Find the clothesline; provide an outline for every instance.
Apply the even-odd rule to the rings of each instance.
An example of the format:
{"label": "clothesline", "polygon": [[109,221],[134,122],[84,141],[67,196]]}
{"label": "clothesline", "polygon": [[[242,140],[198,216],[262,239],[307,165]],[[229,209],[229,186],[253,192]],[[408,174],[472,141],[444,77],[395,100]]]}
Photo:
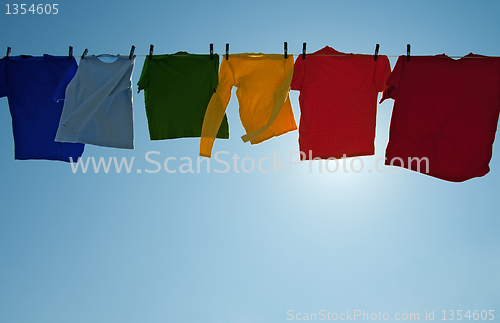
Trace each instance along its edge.
{"label": "clothesline", "polygon": [[[139,91],[144,90],[145,106],[150,140],[162,140],[184,138],[199,138],[199,156],[211,157],[216,139],[229,139],[229,124],[225,113],[234,87],[238,88],[238,112],[246,134],[241,139],[254,145],[298,129],[300,160],[311,160],[374,155],[378,103],[391,98],[394,102],[384,164],[409,169],[449,181],[459,182],[487,174],[498,120],[499,77],[498,68],[500,57],[478,60],[461,60],[472,57],[489,57],[470,53],[463,57],[443,54],[411,57],[410,45],[405,56],[400,54],[393,69],[387,56],[378,54],[378,45],[373,55],[342,53],[328,46],[309,55],[304,48],[301,54],[305,59],[287,59],[288,51],[276,54],[252,53],[234,53],[228,61],[229,49],[222,54],[214,53],[213,47],[201,54],[192,54],[183,51],[147,58],[154,53],[151,45],[149,55],[141,55],[144,64],[137,85]],[[107,147],[134,149],[134,132],[132,76],[136,58],[133,45],[129,55],[89,55],[86,48],[78,64],[71,46],[65,56],[10,56],[10,46],[5,59],[0,59],[0,97],[7,96],[12,118],[16,159],[41,159],[73,162],[82,156],[85,144]],[[297,126],[289,95],[290,90],[300,91],[299,102],[302,122]],[[382,101],[377,103],[378,92],[383,92]],[[331,60],[321,56],[340,56]],[[475,99],[479,92],[481,96],[480,103]],[[475,156],[467,160],[462,156]]]}
{"label": "clothesline", "polygon": [[[455,59],[466,58],[486,58],[499,57],[497,56],[473,57],[462,56],[458,55],[446,55],[442,58],[451,58]],[[154,56],[160,56],[164,55],[173,56],[189,56],[184,54],[154,54]],[[389,58],[397,58],[401,56],[407,56],[404,54],[399,55],[378,55],[381,56],[385,56]],[[346,55],[316,55],[314,56],[335,57],[341,57]],[[411,55],[410,57],[414,56],[418,57],[419,56],[431,56],[442,55],[440,54],[436,54],[434,55]],[[297,57],[303,54],[302,53],[296,54],[292,53],[288,53],[288,55],[293,55]],[[150,55],[146,55],[133,55],[139,57],[147,57]],[[212,55],[217,55],[224,58],[225,54],[214,54]],[[374,56],[373,54],[354,54],[357,55],[365,55]],[[261,54],[266,55],[266,53],[250,53],[253,54]],[[73,56],[76,58],[82,58],[82,56]],[[127,55],[116,54],[122,56],[129,56]],[[96,56],[100,56],[103,54],[95,55]],[[1,58],[5,58],[8,56],[4,56]],[[351,54],[350,52],[345,54]],[[103,55],[109,55],[108,53]],[[202,53],[198,55],[203,55]],[[210,55],[209,53],[205,55]],[[279,55],[278,53],[274,55]],[[306,52],[306,56],[308,55]],[[313,53],[308,53],[311,54]],[[60,55],[63,56],[65,55]]]}
{"label": "clothesline", "polygon": [[[446,55],[447,57],[454,58],[482,58],[480,57],[466,57],[458,55]],[[379,54],[379,56],[385,56],[391,58],[397,58],[401,56],[406,56],[405,54],[397,55],[387,55]],[[189,55],[179,54],[155,54],[155,56],[161,55],[178,56],[187,56]],[[342,57],[346,55],[316,55],[314,56],[336,57]],[[296,54],[292,53],[288,53],[288,55],[300,56],[303,53],[298,53]],[[136,55],[134,56],[141,57],[147,57],[150,55]],[[212,55],[217,55],[221,57],[225,57],[225,54],[214,54]],[[435,56],[433,55],[410,55],[413,56]],[[358,55],[363,55],[374,56],[373,54],[355,54]],[[267,53],[250,53],[253,54],[257,54],[255,55],[261,54],[265,55]],[[490,57],[495,57],[493,56],[487,56]],[[306,52],[306,57],[308,54],[308,52],[307,54]],[[350,53],[345,53],[348,54],[352,54]],[[434,54],[437,55],[441,55],[439,54]],[[74,57],[78,57],[80,56],[76,56]],[[282,55],[284,54],[279,53]],[[351,53],[354,54],[356,53]],[[205,54],[208,55],[210,54]],[[278,55],[280,54],[275,54]]]}
{"label": "clothesline", "polygon": [[[471,56],[449,55],[443,54],[419,55],[411,55],[411,45],[407,43],[407,49],[406,54],[396,55],[392,54],[386,55],[380,55],[390,58],[397,58],[401,56],[407,56],[409,61],[411,56],[417,56],[437,57],[457,59],[466,58],[499,58],[495,56],[480,55],[485,57]],[[344,57],[347,55],[361,55],[374,56],[375,61],[379,55],[379,44],[376,44],[375,53],[373,54],[346,53],[338,52],[340,54],[315,54],[315,56],[335,57],[336,56]],[[287,42],[284,42],[284,56],[291,55],[299,56],[302,55],[304,59],[307,54],[306,49],[306,43],[303,43],[303,49],[301,53],[296,54],[292,53],[288,53],[288,46]],[[135,55],[135,46],[132,45],[130,53],[127,57],[132,58],[132,56],[139,57],[144,57],[153,56],[154,45],[151,43],[149,54]],[[210,44],[210,51],[207,55],[217,55],[220,57],[229,56],[229,42],[226,45],[226,50],[224,54],[218,54],[214,53],[213,44]],[[160,54],[155,56],[188,56],[193,54],[182,51],[178,51],[177,53],[171,54]],[[80,56],[73,56],[73,47],[69,46],[69,56],[82,59],[88,54],[88,49],[85,49],[84,53]],[[7,47],[7,54],[1,58],[9,57],[11,53],[11,47]],[[267,53],[249,53],[247,54],[266,55],[270,55]],[[100,54],[99,56],[114,56],[110,54]],[[274,55],[281,55],[279,54],[271,54]],[[202,54],[194,54],[197,55],[204,55]],[[118,54],[116,56],[123,56]],[[308,54],[314,54],[313,52]]]}

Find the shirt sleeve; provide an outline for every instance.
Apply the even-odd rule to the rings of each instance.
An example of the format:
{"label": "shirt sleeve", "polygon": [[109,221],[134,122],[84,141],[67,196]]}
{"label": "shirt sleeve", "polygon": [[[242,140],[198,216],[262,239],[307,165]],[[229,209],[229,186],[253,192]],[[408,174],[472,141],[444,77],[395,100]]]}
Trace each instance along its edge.
{"label": "shirt sleeve", "polygon": [[8,96],[7,95],[7,86],[6,63],[6,59],[4,58],[2,59],[0,59],[0,97]]}
{"label": "shirt sleeve", "polygon": [[388,57],[386,56],[379,56],[377,60],[375,75],[375,83],[377,92],[382,92],[386,90],[387,88],[387,81],[391,73],[391,68]]}
{"label": "shirt sleeve", "polygon": [[204,118],[200,142],[200,156],[211,157],[211,152],[216,136],[221,124],[231,97],[231,93],[232,89],[235,84],[235,78],[229,62],[231,61],[231,55],[228,60],[223,59],[221,65],[219,75],[219,84],[208,105]]}
{"label": "shirt sleeve", "polygon": [[144,61],[143,67],[141,73],[140,78],[137,84],[138,86],[138,93],[142,90],[147,88],[149,84],[150,79],[149,78],[149,74],[148,69],[150,64],[149,63],[150,60],[147,56],[146,59]]}
{"label": "shirt sleeve", "polygon": [[406,61],[406,56],[400,56],[392,72],[389,76],[386,83],[386,87],[383,93],[380,103],[389,98],[396,100],[397,98],[399,87],[404,69],[405,59]]}
{"label": "shirt sleeve", "polygon": [[299,55],[295,62],[295,64],[293,70],[293,77],[291,83],[291,90],[301,90],[302,86],[303,79],[304,77],[303,60],[301,55]]}
{"label": "shirt sleeve", "polygon": [[57,102],[58,102],[65,99],[65,92],[68,85],[71,81],[77,72],[78,66],[74,57],[72,57],[72,61],[71,64],[63,78],[62,78],[60,83],[53,96],[53,99]]}

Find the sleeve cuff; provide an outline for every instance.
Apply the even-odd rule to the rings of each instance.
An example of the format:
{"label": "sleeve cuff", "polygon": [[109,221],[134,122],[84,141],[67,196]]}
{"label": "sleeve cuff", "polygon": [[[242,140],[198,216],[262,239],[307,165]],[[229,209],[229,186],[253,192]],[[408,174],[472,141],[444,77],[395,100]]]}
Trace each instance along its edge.
{"label": "sleeve cuff", "polygon": [[200,144],[200,151],[199,155],[203,157],[207,157],[210,158],[211,156],[211,152],[213,148],[213,143],[214,145],[215,138],[203,137],[201,137]]}

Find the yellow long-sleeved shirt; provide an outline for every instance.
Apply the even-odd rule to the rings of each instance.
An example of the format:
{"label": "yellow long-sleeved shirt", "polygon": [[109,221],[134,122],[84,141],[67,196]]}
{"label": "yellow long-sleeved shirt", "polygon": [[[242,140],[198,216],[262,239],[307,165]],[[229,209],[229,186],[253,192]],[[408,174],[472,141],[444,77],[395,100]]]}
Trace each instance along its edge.
{"label": "yellow long-sleeved shirt", "polygon": [[291,54],[286,60],[282,54],[253,54],[245,53],[229,55],[229,60],[223,59],[221,65],[219,75],[219,85],[216,91],[212,96],[206,111],[203,123],[200,145],[200,156],[210,157],[215,138],[230,100],[232,87],[237,86],[236,94],[239,104],[239,111],[241,122],[247,133],[242,138],[244,142],[250,141],[254,145],[271,138],[297,129],[291,105],[288,94],[293,73],[294,60]]}

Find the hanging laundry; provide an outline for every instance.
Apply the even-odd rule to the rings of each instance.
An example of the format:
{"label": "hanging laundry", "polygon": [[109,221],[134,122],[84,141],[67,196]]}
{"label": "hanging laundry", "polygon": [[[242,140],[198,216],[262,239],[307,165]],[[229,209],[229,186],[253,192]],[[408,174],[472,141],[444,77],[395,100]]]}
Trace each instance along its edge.
{"label": "hanging laundry", "polygon": [[374,145],[376,122],[377,100],[378,92],[382,92],[391,70],[388,58],[384,56],[378,56],[376,62],[373,55],[349,54],[337,51],[331,47],[327,46],[322,49],[306,56],[305,61],[300,55],[295,63],[293,79],[291,85],[291,89],[300,91],[299,101],[301,112],[299,127],[299,143],[300,151],[304,153],[300,159],[322,158],[322,159],[347,157],[373,155],[375,151]]}
{"label": "hanging laundry", "polygon": [[106,55],[101,56],[89,55],[82,59],[75,76],[66,89],[66,98],[55,140],[59,142],[76,142],[108,147],[133,149],[134,145],[133,118],[131,80],[135,59],[126,57]]}
{"label": "hanging laundry", "polygon": [[[138,85],[139,91],[144,89],[144,98],[150,136],[150,140],[156,140],[195,137],[200,137],[202,128],[203,120],[210,99],[218,84],[219,55],[214,54],[212,59],[207,55],[190,54],[186,52],[178,52],[171,55],[153,55],[151,59],[146,57]],[[229,128],[226,116],[224,115],[222,124],[217,134],[217,138],[229,138]]]}
{"label": "hanging laundry", "polygon": [[230,100],[232,87],[237,86],[236,94],[238,98],[240,118],[247,133],[242,138],[244,142],[249,141],[253,144],[257,144],[273,137],[278,136],[297,129],[288,94],[293,73],[293,56],[289,55],[286,60],[283,55],[275,54],[262,54],[245,53],[229,55],[229,60],[223,59],[220,67],[219,86],[211,99],[206,112],[203,124],[202,137],[200,143],[200,156],[210,157],[216,133],[220,126],[225,111]]}
{"label": "hanging laundry", "polygon": [[12,124],[15,146],[15,158],[20,160],[35,159],[57,160],[69,162],[71,158],[75,161],[83,154],[84,144],[62,143],[54,141],[63,106],[64,92],[66,87],[73,77],[77,69],[77,64],[74,57],[45,55],[41,57],[23,55],[0,59],[0,97],[7,96],[12,120]]}
{"label": "hanging laundry", "polygon": [[[382,101],[388,98],[395,100],[391,121],[385,164],[406,168],[448,181],[459,182],[473,178],[483,176],[489,172],[489,162],[492,156],[492,149],[499,116],[500,96],[500,58],[483,56],[470,53],[461,59],[455,60],[443,54],[434,56],[412,56],[408,62],[406,56],[400,56],[392,73],[387,81],[388,87],[384,94]],[[428,160],[428,173],[426,165],[424,158]],[[420,162],[414,159],[419,158]]]}

